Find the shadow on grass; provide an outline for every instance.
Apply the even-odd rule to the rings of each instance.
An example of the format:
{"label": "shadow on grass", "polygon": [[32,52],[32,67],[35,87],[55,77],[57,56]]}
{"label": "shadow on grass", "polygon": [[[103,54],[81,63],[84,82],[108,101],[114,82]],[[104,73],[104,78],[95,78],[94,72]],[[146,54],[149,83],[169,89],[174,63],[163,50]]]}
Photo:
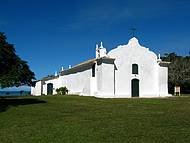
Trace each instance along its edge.
{"label": "shadow on grass", "polygon": [[0,101],[0,112],[4,112],[10,108],[12,106],[26,105],[33,104],[38,104],[45,103],[47,102],[42,100],[31,98],[22,99],[20,98],[1,98]]}

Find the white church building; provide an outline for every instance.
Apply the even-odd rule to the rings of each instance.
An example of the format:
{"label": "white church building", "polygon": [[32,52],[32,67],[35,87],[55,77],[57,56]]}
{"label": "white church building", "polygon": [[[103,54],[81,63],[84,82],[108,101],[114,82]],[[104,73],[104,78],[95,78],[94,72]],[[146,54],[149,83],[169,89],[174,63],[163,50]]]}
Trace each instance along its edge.
{"label": "white church building", "polygon": [[65,70],[62,69],[59,73],[53,76],[49,76],[37,81],[34,87],[31,87],[31,94],[35,96],[39,96],[43,94],[47,95],[50,94],[56,94],[56,89],[61,87],[65,87],[69,90],[69,94],[75,94],[83,96],[93,96],[103,98],[119,98],[142,97],[162,97],[169,96],[168,91],[168,62],[165,62],[160,59],[160,55],[157,56],[155,53],[144,47],[140,45],[137,39],[134,37],[130,39],[127,45],[121,45],[107,53],[106,48],[104,48],[102,42],[100,47],[96,44],[96,58],[86,61]]}

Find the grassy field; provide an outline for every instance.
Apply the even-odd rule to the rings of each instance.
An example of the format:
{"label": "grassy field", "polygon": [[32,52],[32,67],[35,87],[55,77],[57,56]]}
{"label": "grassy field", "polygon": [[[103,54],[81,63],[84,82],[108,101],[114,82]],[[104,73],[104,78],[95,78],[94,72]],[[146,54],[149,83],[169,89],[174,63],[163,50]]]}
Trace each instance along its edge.
{"label": "grassy field", "polygon": [[66,96],[44,96],[40,97],[22,97],[16,98],[0,99],[0,143],[54,143],[77,142],[81,143],[104,142],[112,142],[117,143],[121,142],[140,143],[177,143],[190,142],[190,96],[182,97],[177,97],[154,99],[99,99],[92,97]]}

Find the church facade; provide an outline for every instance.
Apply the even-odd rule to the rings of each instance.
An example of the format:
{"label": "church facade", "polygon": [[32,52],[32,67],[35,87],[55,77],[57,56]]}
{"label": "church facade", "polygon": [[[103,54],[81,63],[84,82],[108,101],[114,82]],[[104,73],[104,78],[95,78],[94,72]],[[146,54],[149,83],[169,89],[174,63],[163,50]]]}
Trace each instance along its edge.
{"label": "church facade", "polygon": [[93,96],[103,98],[119,98],[142,97],[162,97],[169,96],[168,91],[168,63],[161,60],[159,54],[158,56],[153,52],[146,48],[140,45],[137,39],[134,37],[125,45],[121,45],[107,53],[106,48],[104,48],[102,42],[100,48],[97,44],[96,49],[96,58],[86,61],[70,68],[66,70],[62,69],[59,73],[54,76],[46,77],[40,80],[36,81],[35,87],[31,87],[31,94],[35,96],[51,94],[56,94],[56,89],[65,86],[69,90],[69,94],[77,94],[83,96]]}

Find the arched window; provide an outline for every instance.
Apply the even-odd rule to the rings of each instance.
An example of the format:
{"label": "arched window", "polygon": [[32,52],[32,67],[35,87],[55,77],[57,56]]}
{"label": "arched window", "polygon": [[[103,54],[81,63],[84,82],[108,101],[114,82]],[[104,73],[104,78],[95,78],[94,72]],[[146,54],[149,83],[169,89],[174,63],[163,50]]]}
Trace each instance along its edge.
{"label": "arched window", "polygon": [[138,65],[136,64],[132,64],[132,74],[138,74]]}

